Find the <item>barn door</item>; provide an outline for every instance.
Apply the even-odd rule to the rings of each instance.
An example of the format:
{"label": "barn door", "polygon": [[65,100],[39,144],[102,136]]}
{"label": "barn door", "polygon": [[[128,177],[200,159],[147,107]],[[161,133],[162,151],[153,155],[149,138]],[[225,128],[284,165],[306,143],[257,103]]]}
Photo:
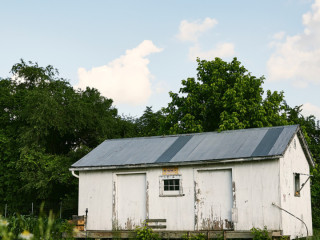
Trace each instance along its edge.
{"label": "barn door", "polygon": [[117,188],[116,192],[117,196],[117,205],[116,209],[117,221],[117,228],[124,230],[130,230],[135,229],[136,226],[140,226],[146,218],[146,174],[125,174],[123,175],[117,175]]}
{"label": "barn door", "polygon": [[199,170],[197,176],[195,190],[196,188],[196,200],[195,207],[196,205],[195,213],[197,221],[195,228],[197,230],[224,230],[233,229],[232,216],[233,199],[232,190],[232,173],[230,168],[226,170],[205,170],[203,171]]}

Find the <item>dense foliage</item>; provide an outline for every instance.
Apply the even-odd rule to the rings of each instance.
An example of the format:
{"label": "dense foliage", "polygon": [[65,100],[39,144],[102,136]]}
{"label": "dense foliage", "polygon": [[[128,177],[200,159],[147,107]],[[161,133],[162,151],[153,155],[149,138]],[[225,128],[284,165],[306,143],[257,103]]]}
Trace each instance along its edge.
{"label": "dense foliage", "polygon": [[25,239],[36,240],[40,239],[45,240],[56,240],[63,239],[62,237],[64,234],[64,239],[68,240],[75,239],[71,237],[74,230],[74,225],[65,220],[59,218],[55,218],[50,211],[49,216],[45,216],[42,211],[39,217],[33,216],[13,215],[6,219],[0,217],[0,239],[5,240]]}
{"label": "dense foliage", "polygon": [[8,211],[12,213],[16,211],[24,213],[30,213],[32,202],[37,206],[44,200],[49,208],[58,209],[62,200],[66,209],[76,210],[77,180],[69,174],[69,166],[105,139],[110,138],[126,137],[125,126],[132,123],[118,116],[117,111],[112,105],[112,100],[104,97],[95,89],[88,88],[84,91],[76,90],[65,80],[58,77],[58,71],[51,66],[40,67],[35,63],[22,61],[12,67],[13,79],[0,79],[0,169],[1,173],[0,178],[0,211],[3,212],[4,204],[8,202]]}
{"label": "dense foliage", "polygon": [[257,78],[253,76],[241,65],[239,61],[235,58],[229,63],[225,62],[218,58],[213,61],[198,60],[197,79],[191,78],[182,81],[183,87],[179,89],[181,94],[170,92],[171,101],[163,111],[167,114],[166,125],[170,133],[183,133],[205,131],[225,130],[284,125],[286,124],[285,105],[283,93],[267,91],[267,96],[263,100],[263,95],[264,91],[262,87],[264,77]]}
{"label": "dense foliage", "polygon": [[[302,116],[302,106],[291,107],[286,104],[283,92],[264,91],[263,87],[264,77],[256,78],[235,58],[229,63],[217,58],[212,61],[198,60],[197,79],[191,78],[183,80],[179,93],[170,92],[171,102],[160,111],[153,111],[151,107],[147,107],[142,116],[138,118],[119,116],[112,100],[100,95],[97,89],[76,90],[64,79],[58,77],[58,71],[51,66],[41,67],[35,63],[22,61],[12,66],[13,79],[0,79],[0,173],[0,214],[4,212],[4,205],[8,203],[8,212],[29,213],[33,202],[38,206],[44,200],[47,207],[58,213],[62,201],[64,210],[74,214],[77,207],[77,179],[73,178],[67,168],[72,164],[105,139],[210,131],[221,131],[229,129],[237,129],[295,124],[300,124],[316,163],[320,160],[320,134],[319,123],[314,116]],[[312,207],[314,225],[320,229],[320,170],[318,165],[312,171]]]}

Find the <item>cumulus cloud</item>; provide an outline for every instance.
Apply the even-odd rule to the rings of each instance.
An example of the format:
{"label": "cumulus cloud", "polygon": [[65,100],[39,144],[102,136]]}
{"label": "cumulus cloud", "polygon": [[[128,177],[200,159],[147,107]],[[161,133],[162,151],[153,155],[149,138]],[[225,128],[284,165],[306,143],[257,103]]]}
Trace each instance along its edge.
{"label": "cumulus cloud", "polygon": [[319,120],[320,120],[320,107],[312,104],[310,103],[305,103],[304,105],[303,103],[302,109],[302,113],[304,116],[308,116],[313,115]]}
{"label": "cumulus cloud", "polygon": [[83,68],[79,68],[78,71],[79,82],[76,88],[84,89],[88,86],[98,89],[104,97],[112,98],[116,104],[119,103],[125,103],[133,105],[137,105],[145,103],[152,93],[151,86],[151,81],[152,76],[148,68],[149,61],[146,57],[150,54],[160,52],[163,50],[155,46],[151,40],[145,40],[135,48],[127,50],[125,54],[103,66],[95,67],[90,70],[87,70]]}
{"label": "cumulus cloud", "polygon": [[182,41],[186,41],[197,42],[200,35],[205,32],[212,28],[218,23],[217,20],[207,17],[202,22],[199,20],[193,22],[189,22],[186,20],[181,21],[179,29],[179,34],[178,32],[177,38],[181,40]]}
{"label": "cumulus cloud", "polygon": [[304,30],[302,33],[292,36],[287,35],[282,32],[275,35],[272,42],[270,44],[274,51],[267,63],[269,80],[275,81],[286,80],[292,81],[293,85],[297,87],[306,87],[310,84],[320,84],[320,39],[320,0],[316,0],[312,6],[312,10],[309,12],[303,15],[302,20],[304,26]]}
{"label": "cumulus cloud", "polygon": [[206,51],[201,50],[201,49],[198,44],[194,46],[189,49],[189,58],[190,60],[194,60],[198,57],[201,59],[212,59],[216,57],[224,58],[225,57],[230,57],[234,55],[235,53],[234,48],[234,44],[230,43],[220,43],[222,44],[217,44],[216,47],[210,50]]}
{"label": "cumulus cloud", "polygon": [[207,17],[202,21],[198,20],[193,22],[190,22],[186,20],[181,21],[179,28],[179,33],[175,36],[181,41],[192,42],[193,46],[189,47],[189,60],[195,61],[197,57],[204,59],[214,59],[216,56],[221,58],[233,56],[235,52],[233,43],[220,43],[208,50],[203,50],[199,42],[199,37],[204,33],[210,30],[218,24],[218,21],[215,19]]}

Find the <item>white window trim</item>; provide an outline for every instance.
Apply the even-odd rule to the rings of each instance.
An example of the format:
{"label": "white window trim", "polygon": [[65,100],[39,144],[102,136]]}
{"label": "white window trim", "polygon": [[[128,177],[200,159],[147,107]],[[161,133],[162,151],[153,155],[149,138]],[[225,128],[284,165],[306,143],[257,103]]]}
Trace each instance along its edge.
{"label": "white window trim", "polygon": [[[179,173],[178,175],[161,175],[159,178],[159,196],[162,197],[177,197],[184,196],[183,192],[182,181],[182,177]],[[179,190],[173,191],[164,191],[164,180],[168,180],[169,179],[179,179]]]}

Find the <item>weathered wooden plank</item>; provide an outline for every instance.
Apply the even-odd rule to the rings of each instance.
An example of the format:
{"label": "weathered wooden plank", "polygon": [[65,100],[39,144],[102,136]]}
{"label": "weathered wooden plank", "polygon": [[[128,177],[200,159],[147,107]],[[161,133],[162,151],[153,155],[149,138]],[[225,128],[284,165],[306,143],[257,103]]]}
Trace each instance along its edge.
{"label": "weathered wooden plank", "polygon": [[86,231],[79,231],[81,232],[74,233],[73,236],[75,238],[93,238],[97,239],[109,238],[134,238],[136,237],[136,233],[133,231]]}
{"label": "weathered wooden plank", "polygon": [[228,239],[238,238],[239,240],[239,238],[248,239],[252,239],[253,237],[252,233],[250,232],[225,232],[224,235],[225,233],[225,238]]}
{"label": "weathered wooden plank", "polygon": [[156,229],[162,229],[166,228],[166,225],[148,225],[149,228]]}
{"label": "weathered wooden plank", "polygon": [[72,215],[72,220],[74,221],[83,220],[84,222],[85,217],[84,216]]}
{"label": "weathered wooden plank", "polygon": [[[253,234],[249,231],[169,231],[157,230],[155,229],[154,233],[158,234],[160,238],[165,239],[180,239],[184,236],[196,236],[200,234],[204,234],[206,236],[210,239],[224,238],[225,239],[253,239]],[[73,235],[74,238],[92,238],[96,239],[115,238],[126,238],[131,239],[136,237],[136,233],[133,231],[126,231],[123,230],[119,231],[83,231],[75,232]],[[270,237],[277,238],[279,233],[278,231],[270,231],[269,234]],[[158,228],[162,225],[157,225]],[[62,236],[67,238],[67,235]]]}
{"label": "weathered wooden plank", "polygon": [[145,221],[148,223],[149,222],[166,222],[166,219],[146,219]]}

